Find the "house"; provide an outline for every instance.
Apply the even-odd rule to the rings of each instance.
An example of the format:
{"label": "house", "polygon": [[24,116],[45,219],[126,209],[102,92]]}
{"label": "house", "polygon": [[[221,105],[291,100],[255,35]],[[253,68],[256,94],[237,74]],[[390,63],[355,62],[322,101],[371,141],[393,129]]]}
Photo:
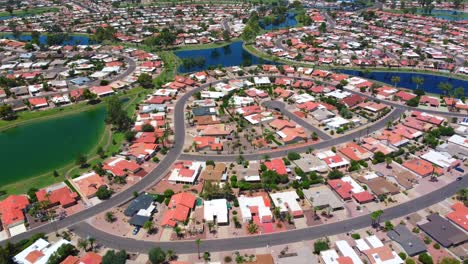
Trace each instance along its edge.
{"label": "house", "polygon": [[344,204],[336,195],[330,188],[325,185],[320,185],[318,186],[312,187],[308,189],[304,189],[303,192],[306,199],[314,208],[324,209],[325,208],[330,208],[332,211],[340,209],[344,207]]}
{"label": "house", "polygon": [[307,136],[303,127],[299,126],[297,126],[292,128],[290,127],[286,127],[280,131],[276,132],[286,144],[296,143],[300,141],[308,139],[307,138]]}
{"label": "house", "polygon": [[374,200],[374,197],[356,182],[355,180],[348,176],[346,176],[340,179],[329,180],[328,185],[344,200],[348,200],[352,197],[359,203],[366,203]]}
{"label": "house", "polygon": [[196,181],[200,173],[204,167],[204,163],[200,162],[192,162],[188,161],[184,162],[175,163],[174,168],[171,172],[170,177],[169,175],[168,181],[175,183],[190,184],[195,184]]}
{"label": "house", "polygon": [[20,264],[44,264],[48,263],[49,258],[63,245],[71,243],[65,239],[61,239],[56,242],[52,244],[41,238],[40,238],[33,243],[33,244],[29,246],[13,257],[13,262]]}
{"label": "house", "polygon": [[409,256],[414,256],[418,255],[427,251],[425,243],[416,235],[408,229],[405,225],[400,224],[396,226],[395,225],[394,229],[387,232],[387,236],[391,239],[398,243],[405,251]]}
{"label": "house", "polygon": [[368,186],[374,194],[378,196],[385,195],[395,195],[399,193],[400,189],[394,184],[388,181],[383,177],[379,177],[376,173],[370,172],[365,175],[358,177],[358,181]]}
{"label": "house", "polygon": [[44,189],[39,190],[36,194],[37,200],[40,202],[47,201],[50,203],[49,206],[54,206],[59,205],[64,208],[77,204],[76,203],[79,198],[79,195],[71,190],[66,184],[62,183],[62,184],[55,185]]}
{"label": "house", "polygon": [[434,213],[427,217],[428,222],[423,224],[418,224],[419,228],[422,230],[435,240],[441,245],[446,248],[454,246],[460,245],[468,241],[468,235],[450,222],[439,215]]}
{"label": "house", "polygon": [[446,152],[441,152],[434,150],[429,150],[428,152],[422,155],[421,154],[421,158],[446,170],[450,171],[450,169],[454,168],[460,165],[461,164],[461,160],[456,159],[452,157],[453,156]]}
{"label": "house", "polygon": [[369,102],[363,102],[356,106],[370,112],[375,113],[381,112],[382,111],[387,108],[387,105],[381,103]]}
{"label": "house", "polygon": [[102,178],[97,174],[93,171],[82,175],[72,180],[78,188],[77,188],[80,194],[85,197],[90,198],[95,197],[96,193],[100,187],[104,187],[107,185],[106,184]]}
{"label": "house", "polygon": [[207,222],[215,223],[219,225],[228,224],[229,220],[228,213],[227,200],[225,199],[213,199],[215,200],[205,201],[204,204],[204,220]]}
{"label": "house", "polygon": [[227,174],[225,174],[227,168],[225,164],[220,162],[219,162],[214,165],[216,166],[211,165],[207,165],[205,169],[202,171],[200,176],[203,180],[208,181],[218,182],[226,180],[227,176]]}
{"label": "house", "polygon": [[183,193],[174,194],[171,198],[168,205],[169,210],[165,212],[161,221],[161,226],[166,227],[175,227],[178,222],[184,222],[187,220],[191,210],[195,207],[195,202],[196,198],[195,195],[189,192],[181,192]]}
{"label": "house", "polygon": [[451,207],[453,211],[447,214],[446,217],[447,218],[454,223],[466,231],[468,231],[468,207],[466,206],[461,202],[454,203]]}
{"label": "house", "polygon": [[79,264],[101,264],[102,262],[102,256],[99,255],[99,254],[92,252],[88,252],[82,257]]}
{"label": "house", "polygon": [[314,156],[309,156],[307,157],[301,157],[300,159],[292,161],[293,163],[303,171],[307,173],[314,171],[321,173],[327,172],[328,171],[328,167],[325,161],[322,160]]}
{"label": "house", "polygon": [[372,153],[368,152],[367,150],[353,142],[347,144],[346,147],[340,148],[338,151],[345,156],[350,159],[355,161],[368,160],[373,156]]}
{"label": "house", "polygon": [[253,196],[249,197],[245,196],[238,197],[239,207],[241,211],[243,222],[247,222],[252,221],[255,219],[262,223],[271,222],[273,217],[272,213],[270,209],[270,202],[268,197],[262,196]]}
{"label": "house", "polygon": [[380,239],[375,235],[364,238],[366,239],[360,239],[356,240],[357,247],[359,251],[366,255],[372,264],[379,264],[388,263],[399,264],[403,264],[404,262],[396,252],[391,249],[388,245],[384,245]]}
{"label": "house", "polygon": [[114,91],[111,86],[107,85],[105,86],[94,86],[90,88],[89,89],[90,92],[97,95],[99,97],[103,97],[111,95],[115,92]]}
{"label": "house", "polygon": [[197,150],[199,151],[201,150],[208,149],[214,151],[219,151],[223,150],[223,144],[218,137],[208,136],[201,136],[199,137],[194,137],[193,141]]}
{"label": "house", "polygon": [[345,105],[346,107],[351,108],[355,107],[356,106],[364,101],[364,98],[358,95],[358,94],[354,94],[349,96],[341,100],[341,103]]}
{"label": "house", "polygon": [[347,241],[343,240],[338,240],[340,241],[336,241],[335,244],[339,251],[343,257],[347,257],[345,264],[352,264],[350,263],[357,264],[363,264],[363,262],[353,248],[349,245]]}
{"label": "house", "polygon": [[148,194],[141,194],[135,198],[125,210],[124,213],[125,216],[130,217],[129,223],[134,226],[143,227],[146,222],[151,220],[152,214],[156,210],[156,206],[154,203],[154,197]]}
{"label": "house", "polygon": [[381,152],[385,155],[387,155],[397,150],[397,149],[391,146],[388,146],[384,144],[378,140],[372,137],[366,137],[361,140],[362,144],[360,145],[365,149],[373,153]]}
{"label": "house", "polygon": [[128,175],[130,173],[134,174],[141,170],[141,168],[139,164],[134,161],[130,160],[126,160],[125,158],[119,157],[112,157],[104,162],[103,167],[103,169],[115,176],[119,176],[120,177]]}
{"label": "house", "polygon": [[337,169],[346,167],[350,164],[348,160],[345,159],[339,155],[330,150],[326,151],[325,151],[318,153],[317,152],[317,157],[321,160],[325,161],[327,165],[330,169]]}
{"label": "house", "polygon": [[0,202],[0,207],[1,221],[5,229],[6,228],[11,228],[22,224],[25,222],[25,218],[24,211],[29,204],[29,201],[27,197],[23,195],[10,195],[4,200]]}
{"label": "house", "polygon": [[28,101],[32,108],[35,109],[43,108],[48,106],[48,103],[46,99],[44,98],[39,97],[35,97],[33,98],[29,98]]}
{"label": "house", "polygon": [[128,151],[123,152],[122,154],[128,156],[132,159],[136,161],[137,163],[141,163],[147,160],[154,156],[159,148],[159,144],[150,143],[136,142],[129,146],[129,147]]}
{"label": "house", "polygon": [[298,217],[302,217],[304,216],[303,211],[301,207],[298,202],[299,198],[299,197],[296,192],[297,191],[285,191],[287,192],[282,192],[270,193],[271,200],[272,200],[275,206],[280,208],[280,212],[285,214],[289,214],[296,218]]}
{"label": "house", "polygon": [[326,125],[325,126],[331,129],[338,129],[350,123],[351,122],[347,120],[340,116],[336,116],[338,117],[335,117],[323,120],[322,123]]}
{"label": "house", "polygon": [[266,161],[264,163],[268,170],[270,170],[274,171],[280,175],[287,175],[288,173],[288,172],[283,160],[281,159],[272,159],[274,160]]}
{"label": "house", "polygon": [[425,177],[434,174],[439,174],[441,173],[441,169],[436,167],[436,166],[425,160],[419,159],[420,158],[416,158],[409,160],[405,161],[402,165],[406,168],[410,170],[423,177]]}
{"label": "house", "polygon": [[411,93],[404,91],[400,91],[395,94],[395,97],[399,98],[401,100],[406,102],[416,97],[416,94]]}

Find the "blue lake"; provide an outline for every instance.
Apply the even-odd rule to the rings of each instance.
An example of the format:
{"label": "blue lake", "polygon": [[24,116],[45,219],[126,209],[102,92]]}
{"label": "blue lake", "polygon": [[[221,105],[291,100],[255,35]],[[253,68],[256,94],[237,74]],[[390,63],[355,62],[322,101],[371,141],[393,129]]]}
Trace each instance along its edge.
{"label": "blue lake", "polygon": [[177,69],[181,73],[195,72],[208,69],[210,66],[217,67],[220,65],[223,67],[235,66],[239,66],[243,65],[246,66],[258,64],[279,64],[274,62],[256,57],[243,49],[243,42],[233,42],[232,44],[217,48],[194,50],[188,50],[175,52],[175,55],[182,59],[199,58],[203,57],[205,61],[203,65],[197,65],[187,68],[182,65]]}
{"label": "blue lake", "polygon": [[[62,42],[62,45],[84,45],[93,44],[89,37],[80,35],[69,35],[67,39]],[[19,40],[24,41],[30,41],[32,40],[32,36],[30,35],[20,35]],[[40,44],[47,44],[47,35],[40,35],[39,40]],[[15,38],[12,34],[11,34],[5,34],[0,36],[0,38],[16,39]]]}
{"label": "blue lake", "polygon": [[396,85],[399,87],[411,89],[416,89],[416,84],[412,81],[412,77],[416,76],[424,79],[424,84],[420,85],[419,87],[424,89],[427,93],[443,94],[444,92],[438,88],[438,85],[443,82],[447,82],[452,84],[453,88],[463,87],[465,91],[465,95],[468,95],[468,81],[441,76],[428,74],[417,73],[395,72],[382,72],[378,71],[372,72],[368,75],[364,76],[363,71],[351,70],[340,69],[336,71],[343,73],[351,75],[363,77],[392,85],[395,85],[390,81],[393,76],[400,76],[400,82]]}
{"label": "blue lake", "polygon": [[[431,14],[433,17],[447,20],[452,21],[457,21],[468,20],[467,13],[467,12],[458,11],[448,10],[441,10],[435,9],[433,10],[432,10]],[[418,9],[418,13],[422,13],[420,9]]]}
{"label": "blue lake", "polygon": [[271,30],[283,28],[288,27],[292,27],[296,25],[297,25],[296,14],[292,13],[287,13],[287,15],[284,21],[280,23],[274,23],[267,25],[265,25],[261,23],[260,24],[261,27],[266,30]]}

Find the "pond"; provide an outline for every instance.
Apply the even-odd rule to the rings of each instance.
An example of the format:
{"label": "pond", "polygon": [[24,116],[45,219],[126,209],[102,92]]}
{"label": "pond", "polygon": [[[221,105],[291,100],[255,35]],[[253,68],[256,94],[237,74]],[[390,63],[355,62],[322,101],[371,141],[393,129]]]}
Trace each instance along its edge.
{"label": "pond", "polygon": [[463,87],[465,91],[465,95],[468,95],[468,81],[436,75],[426,74],[421,73],[399,72],[392,72],[376,71],[372,72],[368,75],[364,76],[364,73],[361,71],[340,69],[336,71],[343,73],[351,75],[363,77],[392,85],[395,85],[390,81],[393,76],[400,76],[400,82],[396,85],[399,87],[411,89],[416,89],[416,84],[412,80],[413,77],[418,77],[423,78],[424,82],[423,84],[419,86],[429,93],[439,94],[443,94],[444,92],[438,88],[438,85],[443,82],[447,82],[452,84],[453,88]]}
{"label": "pond", "polygon": [[258,64],[278,64],[271,61],[262,59],[251,54],[247,51],[243,49],[243,42],[233,42],[232,44],[217,48],[213,48],[193,50],[188,50],[175,52],[175,55],[182,59],[185,62],[177,69],[181,73],[187,73],[205,70],[211,67],[216,67],[220,66],[224,67],[235,66],[248,66]]}
{"label": "pond", "polygon": [[285,18],[283,22],[277,23],[280,21],[273,21],[273,23],[266,25],[261,20],[260,25],[261,27],[266,30],[272,30],[289,27],[293,27],[293,26],[297,25],[296,14],[294,13],[287,13],[286,17]]}
{"label": "pond", "polygon": [[0,175],[0,186],[20,181],[32,177],[51,172],[64,166],[74,161],[79,154],[89,152],[98,142],[104,130],[105,125],[104,121],[106,113],[106,107],[100,106],[95,109],[79,113],[20,126],[0,132],[0,156],[2,172]]}
{"label": "pond", "polygon": [[[79,45],[84,45],[93,44],[93,43],[88,36],[80,35],[70,35],[60,44],[65,45],[74,45],[72,46]],[[24,34],[26,35],[20,35],[19,40],[22,41],[31,41],[33,37],[29,34]],[[41,35],[40,37],[39,35],[39,40],[40,44],[42,44],[46,45],[47,43],[47,35]],[[18,39],[16,37],[11,34],[5,34],[0,36],[0,38],[14,39]]]}

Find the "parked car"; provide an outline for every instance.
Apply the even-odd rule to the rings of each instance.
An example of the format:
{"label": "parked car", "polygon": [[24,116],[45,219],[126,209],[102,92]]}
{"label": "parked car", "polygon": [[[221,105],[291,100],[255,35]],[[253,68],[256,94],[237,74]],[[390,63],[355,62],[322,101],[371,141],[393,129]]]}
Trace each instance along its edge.
{"label": "parked car", "polygon": [[140,229],[140,227],[135,227],[133,231],[132,232],[133,235],[139,234],[138,233]]}
{"label": "parked car", "polygon": [[464,171],[465,170],[459,167],[455,167],[455,171],[456,170],[463,173]]}

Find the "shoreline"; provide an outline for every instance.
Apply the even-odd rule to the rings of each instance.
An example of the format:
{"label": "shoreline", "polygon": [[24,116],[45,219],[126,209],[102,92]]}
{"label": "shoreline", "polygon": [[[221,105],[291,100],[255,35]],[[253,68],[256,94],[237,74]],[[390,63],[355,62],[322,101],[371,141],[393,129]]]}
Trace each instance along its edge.
{"label": "shoreline", "polygon": [[345,70],[350,70],[365,71],[366,69],[370,70],[374,72],[394,72],[413,73],[417,73],[421,74],[442,76],[450,78],[464,81],[468,81],[468,76],[459,74],[452,74],[440,71],[435,71],[425,70],[406,68],[396,68],[374,67],[367,67],[363,68],[359,67],[327,66],[319,66],[310,64],[303,62],[298,62],[287,60],[269,55],[259,51],[251,44],[243,43],[243,49],[253,55],[263,59],[275,62],[279,62],[284,64],[315,68],[319,69],[330,70],[340,69]]}

